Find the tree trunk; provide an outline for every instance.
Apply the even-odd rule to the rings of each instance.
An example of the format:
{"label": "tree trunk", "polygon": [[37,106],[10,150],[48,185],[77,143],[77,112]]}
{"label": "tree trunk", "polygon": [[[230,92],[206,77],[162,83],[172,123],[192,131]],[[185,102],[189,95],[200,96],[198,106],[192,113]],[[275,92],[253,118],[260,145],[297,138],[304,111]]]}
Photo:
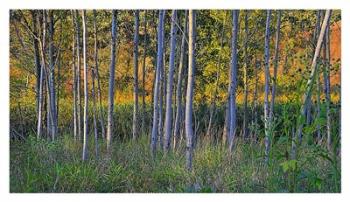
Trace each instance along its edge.
{"label": "tree trunk", "polygon": [[40,75],[39,79],[40,77],[39,95],[38,112],[37,131],[37,138],[41,138],[42,134],[42,129],[43,111],[43,107],[44,101],[43,99],[44,83],[45,72],[46,64],[45,48],[46,44],[46,20],[45,18],[46,14],[47,13],[43,12],[43,18],[42,37],[42,42],[38,43],[41,44],[40,46],[41,64]]}
{"label": "tree trunk", "polygon": [[83,33],[83,54],[84,74],[84,128],[83,147],[83,152],[82,159],[83,161],[87,160],[88,156],[88,148],[87,150],[88,142],[88,81],[87,52],[87,37],[86,18],[86,12],[84,9],[82,12]]}
{"label": "tree trunk", "polygon": [[162,68],[163,52],[164,23],[164,10],[160,10],[159,13],[158,29],[157,38],[158,47],[157,48],[157,61],[156,74],[154,88],[153,109],[153,122],[151,138],[151,147],[152,155],[155,156],[158,134],[158,122],[159,108],[158,103],[159,97],[158,99],[160,88],[159,89],[160,81],[160,69]]}
{"label": "tree trunk", "polygon": [[99,157],[98,139],[98,133],[96,116],[97,112],[96,102],[95,87],[95,81],[96,75],[95,77],[96,71],[96,69],[91,69],[92,84],[91,95],[92,93],[93,105],[93,123],[94,127],[95,149],[95,156],[97,160]]}
{"label": "tree trunk", "polygon": [[265,65],[265,80],[264,101],[264,116],[265,136],[265,163],[268,163],[269,159],[270,149],[271,139],[270,141],[271,135],[270,127],[269,108],[269,98],[268,100],[269,94],[269,84],[270,80],[269,65],[269,59],[270,55],[269,54],[270,30],[270,26],[271,10],[267,10],[266,26],[265,35],[265,46],[264,50],[265,62],[264,67]]}
{"label": "tree trunk", "polygon": [[142,73],[142,90],[143,88],[142,95],[142,115],[141,126],[141,130],[142,134],[145,134],[145,124],[146,108],[145,97],[146,89],[145,85],[146,69],[146,56],[148,43],[147,24],[147,10],[145,10],[144,17],[144,47],[143,54]]}
{"label": "tree trunk", "polygon": [[247,140],[248,138],[248,129],[247,125],[248,119],[248,105],[247,107],[248,101],[248,70],[247,70],[249,65],[248,56],[248,38],[249,34],[248,25],[249,27],[248,20],[248,10],[245,11],[245,16],[244,20],[245,24],[245,28],[244,47],[244,58],[245,62],[243,70],[244,90],[244,106],[243,125],[243,136],[244,140]]}
{"label": "tree trunk", "polygon": [[188,78],[187,87],[186,100],[185,119],[186,141],[186,167],[189,171],[192,170],[193,147],[193,130],[192,126],[193,102],[194,77],[195,75],[195,41],[196,35],[195,31],[196,27],[196,11],[194,10],[189,10],[189,34],[188,51],[189,49],[188,56]]}
{"label": "tree trunk", "polygon": [[185,20],[183,29],[184,31],[182,34],[181,46],[179,64],[178,71],[178,75],[176,91],[176,114],[174,126],[174,147],[172,148],[176,149],[178,147],[179,143],[178,144],[180,137],[180,127],[182,116],[182,83],[184,71],[184,67],[185,47],[186,37],[187,31],[188,11],[185,11]]}
{"label": "tree trunk", "polygon": [[103,115],[102,97],[101,92],[101,87],[99,73],[98,54],[98,48],[97,29],[97,24],[96,20],[97,14],[96,10],[93,10],[93,14],[94,16],[93,20],[94,30],[94,51],[95,69],[95,76],[97,80],[97,90],[99,105],[99,121],[101,126],[102,138],[105,139],[105,127]]}
{"label": "tree trunk", "polygon": [[[324,39],[323,43],[324,59],[324,68],[323,72],[324,80],[324,88],[326,104],[326,125],[327,143],[327,147],[328,151],[332,151],[332,145],[331,126],[331,122],[330,105],[331,101],[330,92],[330,37],[330,26],[329,22],[330,16],[329,17],[327,21]],[[331,10],[329,15],[332,15],[331,14]]]}
{"label": "tree trunk", "polygon": [[[78,106],[77,95],[77,76],[76,57],[76,37],[73,33],[72,53],[73,61],[72,67],[73,83],[73,127],[74,139],[76,142],[78,135],[78,124],[77,111]],[[74,13],[73,14],[74,10],[72,13],[73,24],[75,24],[76,23],[75,18],[76,17]],[[76,32],[76,29],[74,28],[74,32]],[[77,26],[73,26],[75,27]]]}
{"label": "tree trunk", "polygon": [[107,152],[110,153],[111,151],[111,147],[110,149],[112,139],[113,129],[113,122],[114,102],[114,86],[115,74],[116,54],[116,48],[117,28],[117,12],[116,10],[112,10],[112,23],[111,25],[112,29],[111,50],[110,74],[109,79],[109,87],[108,106],[108,110],[107,131]]}
{"label": "tree trunk", "polygon": [[39,110],[39,105],[40,99],[39,101],[40,88],[41,74],[40,55],[38,41],[39,35],[38,37],[37,25],[38,21],[37,19],[38,15],[36,11],[32,10],[31,12],[33,25],[33,32],[34,36],[32,37],[33,39],[34,58],[35,64],[36,85],[35,87],[36,95],[36,110],[37,114]]}
{"label": "tree trunk", "polygon": [[[296,135],[293,135],[291,158],[294,159],[296,158],[296,145],[297,141],[300,145],[301,144],[302,138],[302,130],[304,125],[304,121],[302,120],[306,117],[307,103],[308,103],[310,99],[313,86],[315,79],[316,72],[318,71],[317,60],[320,53],[321,48],[324,38],[326,30],[328,20],[330,16],[331,11],[330,10],[326,10],[325,16],[322,25],[315,50],[315,51],[311,66],[311,73],[307,82],[307,85],[306,90],[303,96],[302,105],[301,110],[300,108],[300,113],[297,124],[297,128]],[[295,139],[298,138],[298,140]]]}
{"label": "tree trunk", "polygon": [[81,47],[80,42],[80,23],[78,17],[79,19],[79,14],[77,10],[75,10],[75,17],[76,35],[76,39],[77,63],[77,112],[78,138],[79,142],[81,139],[81,122],[82,124],[81,117],[81,84],[80,80],[81,74],[81,68],[80,51]]}
{"label": "tree trunk", "polygon": [[54,141],[56,138],[57,129],[56,108],[56,100],[55,95],[56,97],[55,84],[55,72],[54,65],[55,67],[54,60],[54,20],[53,11],[51,10],[52,11],[47,11],[48,13],[48,24],[49,32],[48,30],[49,37],[48,35],[49,45],[49,76],[48,80],[49,94],[50,117],[49,118],[51,139]]}
{"label": "tree trunk", "polygon": [[133,141],[134,139],[135,141],[139,134],[138,129],[139,110],[138,97],[138,53],[139,33],[139,12],[137,9],[135,12],[135,21],[134,44],[133,54],[134,66],[134,77],[133,90],[134,88],[133,94],[134,98],[133,117]]}
{"label": "tree trunk", "polygon": [[177,28],[175,24],[177,19],[177,11],[173,9],[172,13],[171,22],[171,30],[170,49],[169,64],[168,81],[167,85],[166,104],[166,112],[164,128],[164,151],[166,152],[169,150],[171,137],[172,127],[171,129],[172,121],[172,98],[173,84],[175,65],[175,54],[176,38]]}
{"label": "tree trunk", "polygon": [[229,91],[228,96],[229,94],[229,105],[228,109],[229,113],[229,129],[228,133],[229,151],[231,153],[233,149],[235,137],[236,129],[236,97],[237,75],[237,39],[238,25],[239,11],[237,10],[233,10],[232,13],[232,21],[233,25],[232,29],[231,50],[231,62],[229,75],[230,75]]}
{"label": "tree trunk", "polygon": [[269,114],[269,118],[272,123],[273,120],[274,113],[275,97],[276,92],[277,76],[277,72],[279,60],[279,48],[280,34],[281,16],[281,10],[278,11],[277,20],[276,36],[275,41],[275,50],[274,67],[272,83],[271,102],[270,110]]}

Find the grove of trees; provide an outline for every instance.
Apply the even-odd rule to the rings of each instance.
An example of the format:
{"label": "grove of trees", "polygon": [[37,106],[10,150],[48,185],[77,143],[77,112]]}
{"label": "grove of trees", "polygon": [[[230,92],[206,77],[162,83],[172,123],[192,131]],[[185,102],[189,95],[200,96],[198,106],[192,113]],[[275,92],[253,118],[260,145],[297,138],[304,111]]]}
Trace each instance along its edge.
{"label": "grove of trees", "polygon": [[[10,135],[11,141],[10,170],[11,191],[18,192],[174,192],[340,192],[340,40],[341,18],[339,10],[109,10],[10,10]],[[91,182],[80,187],[70,186],[67,173],[84,178],[81,183]],[[76,169],[89,169],[96,169],[97,181],[92,181],[94,174],[79,173]],[[28,172],[37,180],[28,181]],[[74,164],[70,171],[64,171],[70,163]],[[30,162],[34,164],[32,168],[24,166]],[[38,169],[47,174],[45,179]]]}

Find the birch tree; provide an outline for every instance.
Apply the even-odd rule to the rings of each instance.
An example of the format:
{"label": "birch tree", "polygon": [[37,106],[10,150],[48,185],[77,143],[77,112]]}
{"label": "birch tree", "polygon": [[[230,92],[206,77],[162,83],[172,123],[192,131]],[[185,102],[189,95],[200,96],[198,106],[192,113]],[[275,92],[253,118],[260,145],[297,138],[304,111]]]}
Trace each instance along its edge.
{"label": "birch tree", "polygon": [[327,25],[327,23],[330,17],[331,11],[332,10],[326,10],[321,29],[318,38],[313,59],[311,65],[311,72],[307,82],[306,89],[306,90],[303,95],[302,101],[302,105],[300,110],[300,114],[297,123],[297,129],[296,134],[293,135],[292,145],[291,158],[294,159],[296,158],[297,147],[297,143],[301,144],[302,138],[302,128],[303,130],[305,115],[306,117],[307,104],[310,100],[313,87],[315,80],[316,76],[315,78],[316,73],[318,70],[317,60],[319,56],[326,31]]}
{"label": "birch tree", "polygon": [[174,132],[173,137],[174,135],[173,147],[175,150],[178,145],[178,142],[180,138],[180,127],[182,116],[182,83],[184,71],[184,67],[185,47],[186,37],[188,25],[188,11],[185,11],[185,17],[182,36],[181,42],[180,53],[179,63],[178,70],[178,75],[176,91],[176,114],[174,126]]}
{"label": "birch tree", "polygon": [[138,134],[138,119],[139,113],[138,94],[138,53],[139,33],[139,12],[137,9],[135,12],[135,25],[134,40],[133,44],[134,48],[133,50],[134,70],[134,74],[133,93],[134,98],[133,115],[133,140],[135,140],[137,138]]}
{"label": "birch tree", "polygon": [[171,136],[172,128],[171,130],[172,120],[172,96],[173,84],[175,65],[175,54],[176,38],[177,28],[175,24],[177,19],[177,11],[173,9],[171,19],[171,30],[170,49],[169,64],[168,81],[167,85],[166,104],[166,112],[164,128],[164,151],[168,152],[170,145]]}
{"label": "birch tree", "polygon": [[78,139],[80,142],[81,138],[81,115],[81,84],[80,80],[81,74],[81,62],[80,51],[81,47],[80,42],[80,24],[79,19],[78,19],[80,15],[79,15],[77,10],[75,10],[75,17],[76,35],[76,41],[77,67],[77,105],[78,103],[77,109],[77,113],[78,131]]}
{"label": "birch tree", "polygon": [[46,63],[45,49],[46,45],[46,18],[46,12],[43,11],[43,18],[42,23],[43,21],[42,28],[42,34],[41,32],[42,38],[40,42],[39,40],[40,50],[41,62],[40,77],[39,96],[38,116],[37,127],[37,138],[41,138],[42,134],[42,130],[43,110],[43,105],[44,99],[43,101],[44,87],[44,82]]}
{"label": "birch tree", "polygon": [[[73,127],[74,139],[76,142],[78,135],[78,119],[77,114],[78,110],[77,89],[77,75],[76,56],[76,36],[77,35],[73,34],[72,49],[72,54],[73,62],[72,66],[73,84]],[[76,15],[75,17],[74,11],[72,11],[72,19],[74,27],[73,29],[74,33],[76,32],[75,25],[76,21],[75,20]]]}
{"label": "birch tree", "polygon": [[56,105],[56,100],[55,95],[56,97],[55,82],[55,75],[54,48],[55,50],[54,43],[54,17],[52,9],[51,11],[47,11],[48,13],[48,41],[49,51],[48,49],[49,55],[49,74],[48,81],[49,97],[48,95],[49,101],[49,105],[50,115],[49,119],[50,131],[51,139],[54,140],[56,139],[57,127]]}
{"label": "birch tree", "polygon": [[269,65],[269,61],[270,53],[269,55],[270,49],[269,50],[270,36],[270,26],[271,10],[267,10],[266,26],[265,31],[265,43],[264,50],[265,64],[264,62],[265,70],[265,78],[264,99],[264,117],[265,137],[265,163],[267,163],[269,159],[270,147],[270,127],[269,108],[269,98],[268,100],[269,94],[269,84],[270,80]]}
{"label": "birch tree", "polygon": [[88,142],[88,76],[87,57],[87,36],[86,17],[86,12],[84,9],[82,12],[83,36],[83,56],[84,72],[83,70],[84,76],[84,128],[83,147],[83,153],[82,157],[83,161],[87,160],[88,156],[88,148],[87,150]]}
{"label": "birch tree", "polygon": [[245,11],[244,22],[245,26],[244,49],[244,66],[243,70],[244,92],[244,106],[243,125],[243,138],[246,140],[248,137],[248,128],[247,124],[248,120],[248,68],[249,64],[248,57],[248,40],[249,34],[248,25],[249,27],[248,20],[248,10]]}
{"label": "birch tree", "polygon": [[192,170],[193,147],[193,143],[194,137],[192,125],[193,103],[193,94],[195,70],[195,41],[196,35],[195,31],[196,27],[196,11],[194,10],[189,10],[189,34],[188,51],[189,49],[188,58],[188,77],[186,98],[185,119],[186,142],[186,167],[188,170]]}
{"label": "birch tree", "polygon": [[329,15],[327,21],[324,39],[323,44],[324,67],[323,73],[324,79],[324,88],[326,104],[326,124],[327,144],[327,148],[330,152],[331,150],[332,145],[331,124],[330,105],[331,101],[330,92],[330,45],[330,27],[329,22],[330,24],[330,16],[332,12],[330,10]]}
{"label": "birch tree", "polygon": [[108,110],[107,131],[107,151],[110,152],[110,148],[112,139],[113,129],[113,122],[114,102],[114,85],[115,75],[116,55],[116,50],[117,30],[117,12],[116,10],[112,10],[112,17],[111,30],[112,34],[111,43],[111,54],[109,82],[109,87],[108,106]]}
{"label": "birch tree", "polygon": [[237,44],[238,38],[237,40],[238,25],[239,11],[237,10],[233,10],[232,13],[232,29],[231,50],[231,60],[229,76],[230,75],[229,91],[228,96],[229,94],[229,126],[228,137],[229,147],[229,151],[232,152],[235,138],[236,128],[236,97],[237,75]]}
{"label": "birch tree", "polygon": [[105,138],[105,128],[103,115],[102,108],[102,101],[101,88],[99,72],[98,53],[98,48],[97,29],[97,24],[96,20],[97,14],[96,10],[93,10],[93,17],[94,35],[94,54],[95,66],[95,70],[94,74],[97,81],[97,92],[99,104],[99,119],[101,127],[102,137],[103,138]]}
{"label": "birch tree", "polygon": [[151,142],[151,151],[154,157],[155,154],[157,142],[158,134],[158,123],[159,107],[161,107],[162,106],[158,106],[158,99],[160,88],[159,89],[160,81],[160,71],[162,63],[163,57],[163,49],[164,19],[164,10],[160,10],[159,13],[158,25],[157,40],[157,57],[156,74],[154,86],[153,111],[153,121],[152,125]]}
{"label": "birch tree", "polygon": [[147,25],[147,10],[145,10],[144,17],[144,44],[142,69],[142,90],[143,88],[142,95],[142,115],[141,126],[141,130],[142,134],[145,134],[145,125],[146,107],[145,97],[146,89],[145,85],[146,86],[145,82],[146,76],[146,60],[148,44],[148,40]]}

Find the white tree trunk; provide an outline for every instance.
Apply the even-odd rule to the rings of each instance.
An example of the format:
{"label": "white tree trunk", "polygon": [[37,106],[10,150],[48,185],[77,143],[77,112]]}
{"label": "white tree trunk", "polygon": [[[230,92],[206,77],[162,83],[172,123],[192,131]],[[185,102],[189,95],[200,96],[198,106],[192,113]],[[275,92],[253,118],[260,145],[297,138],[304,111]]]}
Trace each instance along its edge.
{"label": "white tree trunk", "polygon": [[114,86],[115,74],[116,54],[116,48],[117,28],[117,11],[113,9],[112,14],[112,23],[111,25],[112,29],[111,50],[110,74],[109,79],[109,83],[108,110],[107,131],[107,152],[110,153],[110,148],[112,139],[113,129],[113,122],[114,102]]}
{"label": "white tree trunk", "polygon": [[238,25],[239,11],[237,10],[233,10],[232,13],[232,21],[233,25],[232,29],[231,50],[231,58],[230,73],[229,94],[229,121],[228,119],[229,125],[228,137],[229,147],[229,151],[232,152],[234,144],[236,129],[236,97],[237,75],[237,39]]}
{"label": "white tree trunk", "polygon": [[83,33],[83,58],[84,72],[83,70],[84,76],[84,127],[83,146],[83,152],[82,159],[83,161],[87,160],[88,156],[88,109],[88,76],[87,57],[87,36],[86,17],[86,12],[84,9],[82,12]]}
{"label": "white tree trunk", "polygon": [[189,27],[188,60],[188,75],[187,90],[186,97],[185,120],[186,142],[186,167],[188,170],[192,170],[193,147],[193,138],[194,140],[193,133],[192,123],[193,105],[193,94],[195,70],[195,41],[196,35],[195,31],[196,27],[196,11],[192,10],[189,10]]}
{"label": "white tree trunk", "polygon": [[306,90],[303,96],[302,105],[300,112],[299,118],[298,119],[296,135],[293,135],[292,147],[291,156],[292,159],[296,159],[297,154],[295,153],[297,152],[296,145],[297,141],[300,144],[302,140],[302,130],[304,125],[304,121],[302,120],[306,117],[307,103],[309,102],[314,82],[315,82],[315,77],[316,73],[318,70],[317,60],[320,53],[321,48],[324,38],[326,30],[328,20],[330,16],[331,12],[330,10],[326,10],[325,16],[322,25],[320,33],[318,39],[314,55],[311,66],[311,73],[307,82],[307,85]]}
{"label": "white tree trunk", "polygon": [[158,122],[159,108],[158,103],[159,89],[160,81],[159,83],[160,75],[160,71],[162,63],[163,57],[163,47],[164,19],[164,10],[160,10],[159,13],[158,29],[157,38],[158,47],[157,48],[157,57],[156,74],[154,88],[153,109],[153,123],[151,137],[151,150],[154,157],[156,149],[158,134]]}
{"label": "white tree trunk", "polygon": [[267,163],[269,159],[271,136],[270,129],[269,106],[269,98],[268,100],[269,94],[269,84],[270,80],[269,65],[269,61],[270,53],[269,55],[270,48],[269,50],[270,34],[270,26],[271,10],[267,10],[266,26],[265,33],[265,46],[264,50],[265,64],[264,63],[265,69],[265,79],[264,100],[264,116],[265,136],[265,162]]}
{"label": "white tree trunk", "polygon": [[171,134],[172,130],[171,126],[172,122],[172,96],[173,84],[175,65],[175,54],[176,38],[177,28],[175,24],[177,19],[177,11],[173,9],[172,13],[171,22],[171,29],[170,50],[169,63],[168,82],[167,86],[166,103],[166,112],[164,128],[164,151],[168,151],[170,146]]}

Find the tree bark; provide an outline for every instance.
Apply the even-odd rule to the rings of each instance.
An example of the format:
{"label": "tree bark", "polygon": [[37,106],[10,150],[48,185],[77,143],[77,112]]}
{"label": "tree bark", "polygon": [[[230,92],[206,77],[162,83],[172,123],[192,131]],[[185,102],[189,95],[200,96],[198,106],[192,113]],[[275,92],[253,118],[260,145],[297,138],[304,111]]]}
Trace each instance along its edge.
{"label": "tree bark", "polygon": [[88,156],[88,148],[87,150],[88,144],[88,76],[87,57],[87,36],[86,17],[86,12],[84,9],[82,12],[83,33],[83,54],[84,74],[84,128],[83,147],[83,152],[82,159],[83,161],[87,160]]}
{"label": "tree bark", "polygon": [[[324,58],[324,68],[323,72],[324,80],[324,89],[325,97],[326,103],[325,101],[326,107],[326,125],[327,143],[327,147],[328,151],[332,151],[332,143],[331,126],[331,122],[330,105],[331,101],[330,92],[330,37],[330,21],[330,16],[329,17],[329,18],[326,23],[327,23],[325,33],[323,44]],[[330,14],[331,16],[331,10],[329,16]]]}
{"label": "tree bark", "polygon": [[178,77],[176,91],[176,114],[174,126],[174,144],[173,148],[175,149],[178,147],[179,143],[178,144],[180,137],[180,127],[182,116],[182,83],[184,71],[184,67],[185,47],[185,43],[188,25],[187,26],[188,18],[188,11],[185,11],[185,18],[183,30],[181,43],[179,64],[178,71]]}
{"label": "tree bark", "polygon": [[142,115],[141,126],[141,130],[142,134],[145,134],[145,125],[146,107],[145,97],[146,89],[145,85],[146,69],[146,58],[148,45],[148,41],[147,24],[147,10],[145,10],[144,17],[144,47],[143,54],[142,73],[142,90],[143,88],[142,95]]}
{"label": "tree bark", "polygon": [[188,75],[187,90],[186,97],[185,120],[186,142],[186,167],[190,172],[192,169],[193,147],[193,130],[192,125],[193,103],[193,96],[195,69],[195,41],[196,35],[195,31],[196,27],[196,11],[194,10],[189,10],[189,36],[188,51],[189,49],[188,58]]}
{"label": "tree bark", "polygon": [[244,60],[245,62],[243,70],[244,90],[244,106],[243,125],[243,136],[244,140],[247,140],[248,138],[248,129],[247,125],[248,119],[248,78],[248,70],[247,70],[249,65],[248,56],[248,40],[249,34],[248,25],[249,27],[248,20],[248,10],[245,11],[245,16],[244,20],[245,24],[245,28],[244,47]]}
{"label": "tree bark", "polygon": [[38,139],[41,138],[42,134],[42,129],[43,111],[44,99],[43,101],[44,87],[44,82],[46,63],[45,49],[46,45],[46,14],[43,10],[43,17],[42,36],[42,42],[38,43],[40,44],[41,66],[40,73],[40,78],[39,95],[38,112],[37,131],[37,137]]}
{"label": "tree bark", "polygon": [[134,66],[134,74],[133,93],[134,98],[133,115],[133,127],[132,125],[133,131],[133,141],[134,139],[135,141],[139,134],[138,129],[139,110],[138,97],[138,53],[139,33],[139,12],[137,9],[135,12],[135,21],[134,44],[133,54]]}
{"label": "tree bark", "polygon": [[151,151],[153,156],[155,156],[157,142],[158,134],[158,118],[159,112],[158,99],[160,89],[159,87],[160,83],[159,78],[160,80],[160,70],[162,65],[163,55],[163,40],[164,34],[163,36],[164,30],[164,10],[160,10],[159,13],[158,29],[157,38],[157,45],[158,43],[157,52],[157,59],[156,74],[154,88],[153,109],[153,122],[151,138]]}
{"label": "tree bark", "polygon": [[325,16],[322,25],[315,50],[315,51],[311,66],[311,73],[307,82],[307,85],[306,90],[303,96],[302,105],[301,110],[300,108],[300,113],[297,124],[297,130],[295,135],[293,135],[292,147],[291,156],[292,159],[296,159],[296,155],[297,150],[296,145],[297,141],[300,145],[301,144],[302,138],[302,131],[304,124],[303,118],[304,119],[305,119],[307,107],[307,103],[308,103],[310,99],[313,86],[315,79],[316,72],[318,71],[317,60],[319,55],[326,31],[327,23],[330,16],[331,11],[330,10],[326,10]]}
{"label": "tree bark", "polygon": [[49,102],[50,116],[49,118],[51,139],[54,141],[56,139],[57,127],[56,104],[56,100],[55,95],[56,97],[55,82],[55,70],[54,65],[55,67],[54,60],[54,17],[52,9],[51,11],[47,11],[48,13],[48,25],[49,31],[48,29],[49,51],[49,76],[48,80],[49,96]]}
{"label": "tree bark", "polygon": [[233,10],[232,13],[232,21],[233,25],[232,29],[231,50],[231,62],[229,76],[230,74],[229,93],[229,111],[229,129],[228,134],[229,150],[230,154],[233,150],[235,137],[236,129],[236,97],[237,75],[237,44],[238,38],[237,40],[238,25],[239,11],[237,10]]}
{"label": "tree bark", "polygon": [[111,145],[113,130],[113,122],[114,102],[114,86],[115,74],[116,54],[116,49],[117,29],[117,11],[113,9],[112,14],[112,23],[111,25],[112,29],[111,50],[110,74],[109,79],[109,87],[108,106],[108,110],[107,131],[107,152],[110,153],[111,151]]}
{"label": "tree bark", "polygon": [[100,78],[99,73],[98,54],[98,48],[97,29],[97,24],[96,20],[97,14],[96,10],[93,10],[93,14],[94,18],[93,17],[94,33],[94,51],[95,69],[95,77],[97,81],[97,90],[99,106],[99,121],[101,126],[102,138],[105,139],[105,127],[103,113],[102,99],[101,90]]}
{"label": "tree bark", "polygon": [[167,85],[166,104],[166,112],[164,128],[164,151],[166,152],[169,150],[171,137],[172,127],[171,129],[172,121],[172,98],[173,84],[175,65],[175,54],[176,38],[177,28],[175,24],[177,19],[177,11],[173,9],[171,19],[171,30],[170,49],[169,64],[168,81]]}
{"label": "tree bark", "polygon": [[[73,62],[72,66],[73,78],[73,129],[74,139],[76,142],[78,135],[78,124],[77,111],[78,106],[77,95],[77,75],[76,56],[76,37],[73,33],[72,52]],[[76,23],[74,11],[72,11],[72,16],[73,24],[75,24]],[[74,27],[74,33],[76,32],[75,25]]]}
{"label": "tree bark", "polygon": [[97,110],[96,98],[95,91],[95,81],[96,75],[95,77],[96,71],[96,69],[91,69],[92,85],[91,93],[93,101],[93,120],[94,130],[95,152],[95,156],[97,160],[99,157],[98,133],[97,122],[96,118]]}
{"label": "tree bark", "polygon": [[270,26],[271,10],[267,10],[266,26],[265,35],[265,46],[264,50],[265,62],[264,67],[265,65],[265,80],[264,101],[264,116],[265,136],[265,163],[268,163],[269,159],[270,149],[271,140],[270,139],[271,137],[269,111],[269,98],[268,100],[269,94],[269,84],[270,80],[269,65],[269,59],[270,55],[269,54],[270,30]]}
{"label": "tree bark", "polygon": [[78,17],[79,19],[79,14],[77,10],[75,10],[75,18],[76,34],[76,38],[77,64],[77,105],[77,112],[78,138],[79,142],[81,139],[81,122],[82,124],[81,117],[81,84],[80,80],[81,74],[81,68],[80,51],[81,47],[80,42],[80,23]]}

